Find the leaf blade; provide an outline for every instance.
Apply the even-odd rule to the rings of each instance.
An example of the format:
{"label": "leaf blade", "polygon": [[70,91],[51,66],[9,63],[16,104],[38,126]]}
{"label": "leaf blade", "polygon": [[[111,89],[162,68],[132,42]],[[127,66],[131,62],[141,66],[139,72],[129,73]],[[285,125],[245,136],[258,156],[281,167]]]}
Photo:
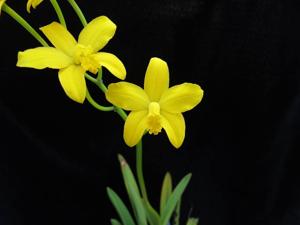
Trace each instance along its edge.
{"label": "leaf blade", "polygon": [[149,202],[145,201],[144,202],[144,206],[146,211],[146,215],[148,220],[150,224],[151,225],[159,225],[160,221],[160,217],[158,213],[156,211],[151,205]]}
{"label": "leaf blade", "polygon": [[164,177],[161,191],[160,206],[160,214],[162,214],[164,208],[166,203],[172,192],[172,181],[171,174],[168,172],[167,172]]}
{"label": "leaf blade", "polygon": [[111,219],[111,221],[110,219],[111,225],[122,225],[119,221],[115,219]]}
{"label": "leaf blade", "polygon": [[136,182],[133,174],[129,166],[123,156],[119,155],[118,156],[119,160],[123,177],[126,189],[132,205],[133,209],[135,212],[136,219],[139,225],[147,225],[147,219],[145,209],[143,203],[143,201],[141,197],[139,189]]}
{"label": "leaf blade", "polygon": [[187,225],[197,225],[199,220],[198,218],[188,218]]}
{"label": "leaf blade", "polygon": [[191,174],[187,174],[179,183],[176,187],[171,195],[168,200],[161,216],[161,225],[167,225],[177,204],[181,197],[191,178]]}
{"label": "leaf blade", "polygon": [[121,220],[124,225],[135,225],[134,221],[129,211],[126,206],[121,199],[111,188],[107,187],[107,193],[118,214]]}

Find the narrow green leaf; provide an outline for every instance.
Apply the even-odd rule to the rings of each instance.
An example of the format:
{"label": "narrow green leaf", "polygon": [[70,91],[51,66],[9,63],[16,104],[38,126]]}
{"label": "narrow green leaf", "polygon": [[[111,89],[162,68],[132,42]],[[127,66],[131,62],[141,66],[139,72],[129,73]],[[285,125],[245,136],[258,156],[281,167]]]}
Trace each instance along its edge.
{"label": "narrow green leaf", "polygon": [[129,211],[121,199],[113,190],[108,187],[107,189],[107,193],[118,214],[119,215],[121,220],[124,225],[135,225],[134,221]]}
{"label": "narrow green leaf", "polygon": [[122,225],[119,221],[115,219],[111,219],[111,221],[110,219],[111,225]]}
{"label": "narrow green leaf", "polygon": [[189,218],[187,222],[187,225],[197,225],[199,220],[198,218]]}
{"label": "narrow green leaf", "polygon": [[191,174],[188,174],[181,180],[172,193],[167,201],[163,211],[161,215],[161,221],[160,225],[167,225],[177,204],[181,197],[191,178]]}
{"label": "narrow green leaf", "polygon": [[146,212],[147,217],[150,224],[151,225],[159,225],[160,221],[160,217],[158,213],[156,211],[151,205],[149,202],[145,201],[144,200],[144,205]]}
{"label": "narrow green leaf", "polygon": [[173,219],[173,223],[171,224],[175,225],[179,225],[180,223],[180,216],[181,200],[182,199],[181,197],[178,201],[178,203],[177,203]]}
{"label": "narrow green leaf", "polygon": [[147,225],[147,219],[145,209],[143,203],[143,201],[140,194],[139,189],[136,182],[133,174],[129,166],[124,158],[120,155],[118,155],[119,160],[123,177],[126,189],[132,205],[136,218],[138,225]]}
{"label": "narrow green leaf", "polygon": [[168,199],[172,192],[172,180],[171,176],[169,172],[168,171],[165,175],[163,182],[161,191],[160,206],[160,214],[162,214],[163,210]]}

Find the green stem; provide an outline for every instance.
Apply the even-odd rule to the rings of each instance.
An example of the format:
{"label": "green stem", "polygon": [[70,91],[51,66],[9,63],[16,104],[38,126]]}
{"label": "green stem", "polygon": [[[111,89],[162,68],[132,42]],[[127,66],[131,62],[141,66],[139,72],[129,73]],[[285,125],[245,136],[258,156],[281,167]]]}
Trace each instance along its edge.
{"label": "green stem", "polygon": [[100,70],[99,70],[97,79],[96,79],[88,74],[86,72],[85,76],[86,78],[98,86],[103,93],[104,93],[107,91],[107,87],[104,84],[102,80],[102,77],[99,76],[100,72]]}
{"label": "green stem", "polygon": [[[102,78],[102,69],[99,69],[98,74],[98,75],[97,79],[96,79],[88,74],[86,73],[85,72],[85,77],[90,81],[99,87],[102,91],[104,94],[107,90],[107,88],[104,84]],[[113,106],[114,110],[124,121],[126,120],[127,116],[126,112],[120,108],[116,106]]]}
{"label": "green stem", "polygon": [[97,80],[93,77],[86,73],[85,74],[85,78],[86,78],[93,83],[97,85]]}
{"label": "green stem", "polygon": [[101,111],[105,111],[106,112],[110,111],[114,111],[114,107],[112,106],[103,106],[97,103],[91,96],[88,90],[86,90],[86,97],[90,104],[97,109]]}
{"label": "green stem", "polygon": [[[142,162],[143,149],[142,148],[142,138],[139,143],[136,146],[136,168],[138,181],[141,191],[143,197],[146,202],[148,202],[147,192],[146,189],[143,175]],[[97,79],[94,79],[97,85],[104,93],[107,91],[107,87],[104,85],[102,77],[102,69],[100,68],[98,72],[98,74]],[[127,115],[124,110],[123,110],[120,108],[115,106],[115,112],[125,121],[127,117]]]}
{"label": "green stem", "polygon": [[148,202],[148,198],[145,184],[144,180],[142,164],[143,160],[142,157],[143,153],[142,144],[142,138],[136,146],[136,167],[138,182],[141,190],[142,196],[146,202]]}
{"label": "green stem", "polygon": [[107,90],[107,88],[103,82],[102,75],[103,77],[102,69],[101,67],[98,71],[97,80],[96,78],[97,82],[97,86],[105,93]]}
{"label": "green stem", "polygon": [[61,9],[57,1],[58,0],[50,0],[51,3],[57,15],[60,22],[60,24],[61,24],[66,28],[67,28],[65,20]]}
{"label": "green stem", "polygon": [[75,1],[76,0],[68,0],[68,1],[72,7],[79,18],[83,26],[86,26],[87,24],[86,18],[85,17],[83,13],[78,5]]}
{"label": "green stem", "polygon": [[16,21],[24,28],[38,41],[45,47],[47,47],[49,46],[46,41],[42,38],[32,26],[24,19],[15,11],[6,4],[4,4],[2,8],[2,12],[3,11],[13,18]]}
{"label": "green stem", "polygon": [[[146,202],[149,202],[148,199],[146,188],[144,180],[142,162],[143,162],[142,157],[143,155],[142,140],[142,138],[136,146],[136,168],[138,181],[142,196]],[[102,69],[99,69],[97,78],[96,79],[87,74],[85,74],[86,78],[97,85],[104,93],[107,91],[107,88],[103,82],[102,75]],[[125,111],[118,107],[114,106],[114,109],[117,114],[125,121],[127,117],[127,115]]]}
{"label": "green stem", "polygon": [[126,111],[124,111],[120,108],[116,106],[114,106],[114,111],[125,121],[127,118],[127,114],[124,112]]}
{"label": "green stem", "polygon": [[[107,88],[103,82],[102,75],[102,69],[103,68],[99,69],[97,79],[96,78],[97,82],[97,86],[105,93],[108,89]],[[119,107],[115,106],[114,107],[114,111],[125,121],[127,117],[127,115],[125,111]]]}

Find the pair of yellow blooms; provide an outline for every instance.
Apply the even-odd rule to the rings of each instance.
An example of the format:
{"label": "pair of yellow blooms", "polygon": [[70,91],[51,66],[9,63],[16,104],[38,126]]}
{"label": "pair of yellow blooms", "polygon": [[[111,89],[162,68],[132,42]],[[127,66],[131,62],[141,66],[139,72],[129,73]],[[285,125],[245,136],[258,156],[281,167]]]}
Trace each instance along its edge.
{"label": "pair of yellow blooms", "polygon": [[[26,7],[28,12],[30,13],[31,6],[33,8],[35,8],[42,2],[44,1],[42,0],[29,0],[27,1],[27,5]],[[0,12],[2,7],[2,6],[5,2],[7,0],[0,0]]]}
{"label": "pair of yellow blooms", "polygon": [[[185,122],[182,113],[195,107],[201,100],[203,96],[203,90],[197,84],[186,83],[174,86],[169,88],[169,72],[167,63],[159,58],[152,58],[149,63],[144,80],[144,89],[134,84],[126,82],[121,82],[110,84],[106,93],[105,93],[107,100],[113,104],[126,110],[131,111],[126,119],[124,127],[124,139],[127,145],[132,147],[136,145],[146,131],[155,135],[161,132],[162,128],[165,130],[170,141],[174,147],[178,148],[182,145],[185,135]],[[109,70],[116,77],[123,80],[126,76],[126,70],[122,62],[114,54],[103,52],[99,52],[115,34],[116,26],[110,19],[104,16],[100,16],[91,21],[80,33],[77,42],[75,39],[64,26],[56,22],[40,28],[40,29],[53,45],[55,47],[39,47],[31,49],[18,53],[18,59],[17,66],[39,69],[50,68],[59,70],[58,74],[59,80],[66,94],[73,100],[80,103],[84,102],[86,95],[85,73],[88,71],[95,74],[102,66]],[[42,1],[28,1],[35,7],[34,2],[39,3]]]}

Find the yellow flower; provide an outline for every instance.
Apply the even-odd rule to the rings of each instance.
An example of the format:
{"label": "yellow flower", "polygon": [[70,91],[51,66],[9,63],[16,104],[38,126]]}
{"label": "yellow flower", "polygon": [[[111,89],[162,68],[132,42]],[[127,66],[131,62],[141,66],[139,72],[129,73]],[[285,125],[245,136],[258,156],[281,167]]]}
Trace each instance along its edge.
{"label": "yellow flower", "polygon": [[43,0],[29,0],[27,1],[27,5],[26,9],[27,7],[27,12],[30,13],[30,9],[31,7],[35,9],[42,1],[43,3]]}
{"label": "yellow flower", "polygon": [[86,85],[84,75],[87,70],[95,74],[101,66],[105,67],[114,75],[120,79],[125,79],[126,73],[125,67],[119,59],[114,54],[103,52],[97,52],[103,48],[114,35],[117,26],[105,16],[100,16],[93,20],[81,31],[77,42],[71,34],[61,24],[54,22],[41,28],[41,30],[54,46],[55,47],[40,47],[24,51],[18,53],[18,59],[17,66],[39,69],[49,68],[58,69],[59,80],[66,94],[75,101],[82,103],[86,96]]}
{"label": "yellow flower", "polygon": [[197,84],[185,83],[169,88],[169,72],[167,63],[159,58],[152,58],[149,63],[146,73],[144,83],[144,89],[134,84],[126,82],[121,82],[110,84],[106,93],[106,97],[109,102],[126,110],[131,111],[125,122],[124,129],[124,139],[127,145],[131,147],[136,145],[143,135],[145,131],[155,135],[161,132],[162,128],[166,131],[169,140],[174,147],[178,148],[182,145],[185,135],[185,122],[182,113],[195,107],[201,100],[203,96],[203,91]]}

